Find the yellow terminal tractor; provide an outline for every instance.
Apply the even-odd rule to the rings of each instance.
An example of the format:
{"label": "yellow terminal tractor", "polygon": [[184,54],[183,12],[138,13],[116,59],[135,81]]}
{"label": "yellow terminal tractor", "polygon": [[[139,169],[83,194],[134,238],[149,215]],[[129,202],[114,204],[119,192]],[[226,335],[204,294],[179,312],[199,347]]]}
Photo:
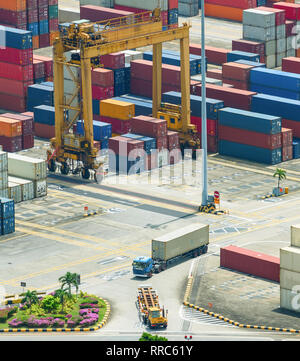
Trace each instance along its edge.
{"label": "yellow terminal tractor", "polygon": [[168,311],[165,311],[165,309],[160,307],[159,303],[159,299],[156,291],[151,288],[153,287],[147,286],[142,286],[138,288],[137,298],[137,302],[140,314],[143,320],[143,323],[150,328],[159,328],[161,327],[166,328],[168,324],[167,315]]}

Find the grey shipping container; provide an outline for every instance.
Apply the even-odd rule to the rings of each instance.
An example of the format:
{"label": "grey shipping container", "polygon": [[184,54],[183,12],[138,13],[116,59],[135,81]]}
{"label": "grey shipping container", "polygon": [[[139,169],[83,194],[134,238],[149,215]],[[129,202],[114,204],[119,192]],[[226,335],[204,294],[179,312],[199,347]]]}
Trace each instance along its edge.
{"label": "grey shipping container", "polygon": [[251,25],[255,23],[256,27],[266,28],[275,26],[275,13],[254,9],[248,9],[243,11],[243,24],[246,25]]}
{"label": "grey shipping container", "polygon": [[45,179],[41,179],[43,180],[37,180],[33,182],[34,186],[34,192],[35,198],[38,198],[43,197],[47,195],[47,180]]}
{"label": "grey shipping container", "polygon": [[193,224],[178,230],[152,240],[152,256],[153,260],[167,261],[171,259],[184,254],[205,245],[208,245],[209,241],[209,226],[201,224]]}
{"label": "grey shipping container", "polygon": [[8,153],[8,173],[9,175],[27,179],[32,180],[39,180],[47,178],[47,165],[45,160],[37,159],[24,156],[18,154]]}
{"label": "grey shipping container", "polygon": [[7,152],[0,151],[0,172],[7,171],[8,167],[8,157]]}
{"label": "grey shipping container", "polygon": [[33,181],[23,179],[15,177],[8,177],[9,181],[21,185],[22,195],[22,201],[24,201],[31,200],[35,198],[34,190],[34,186]]}
{"label": "grey shipping container", "polygon": [[191,17],[196,16],[200,13],[199,12],[198,3],[196,3],[188,4],[179,2],[178,5],[178,12],[179,16]]}
{"label": "grey shipping container", "polygon": [[255,40],[264,41],[275,40],[276,36],[276,31],[275,27],[262,28],[248,25],[244,25],[246,26],[243,26],[243,38],[249,40]]}
{"label": "grey shipping container", "polygon": [[[151,11],[158,7],[158,1],[156,0],[149,0],[141,2],[141,0],[115,0],[113,4],[118,5],[129,7],[148,10]],[[160,7],[162,11],[167,11],[168,9],[168,0],[160,0]]]}
{"label": "grey shipping container", "polygon": [[8,192],[9,198],[14,200],[15,203],[19,203],[22,202],[22,191],[21,186],[22,185],[18,184],[12,182],[9,182],[8,185]]}
{"label": "grey shipping container", "polygon": [[8,185],[8,175],[7,170],[5,171],[0,172],[0,189],[2,189],[0,190],[7,189]]}

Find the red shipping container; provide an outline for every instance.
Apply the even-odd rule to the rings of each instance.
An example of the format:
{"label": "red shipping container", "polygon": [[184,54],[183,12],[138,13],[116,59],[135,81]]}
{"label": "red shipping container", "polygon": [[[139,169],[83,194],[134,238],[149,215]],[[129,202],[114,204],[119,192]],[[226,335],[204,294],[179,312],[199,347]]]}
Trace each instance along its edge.
{"label": "red shipping container", "polygon": [[0,108],[3,109],[9,110],[21,113],[26,111],[26,98],[8,94],[4,93],[0,93]]}
{"label": "red shipping container", "polygon": [[22,125],[22,135],[28,135],[33,133],[33,115],[26,115],[26,113],[20,114],[5,113],[0,115],[2,117],[16,120],[21,121]]}
{"label": "red shipping container", "polygon": [[279,282],[280,272],[280,259],[276,257],[271,256],[250,250],[234,246],[231,245],[220,249],[220,266],[248,274],[275,281]]}
{"label": "red shipping container", "polygon": [[29,10],[31,11],[27,11],[28,21],[29,24],[38,22],[39,20],[38,13],[38,9],[36,8],[34,9]]}
{"label": "red shipping container", "polygon": [[293,133],[293,136],[297,138],[300,138],[300,122],[298,121],[283,119],[282,120],[282,127],[292,129]]}
{"label": "red shipping container", "polygon": [[23,135],[22,138],[22,149],[30,149],[34,147],[34,136],[31,134],[27,134],[29,135]]}
{"label": "red shipping container", "polygon": [[49,47],[50,45],[50,40],[49,33],[45,33],[47,34],[43,34],[39,35],[39,46],[40,48]]}
{"label": "red shipping container", "polygon": [[167,142],[168,140],[167,147],[169,151],[170,151],[179,147],[180,145],[179,137],[179,133],[177,132],[172,131],[168,131],[167,134]]}
{"label": "red shipping container", "polygon": [[3,149],[3,151],[10,152],[17,152],[22,150],[22,136],[10,137],[0,136],[0,145],[2,145]]}
{"label": "red shipping container", "polygon": [[293,142],[293,130],[291,129],[285,128],[283,127],[281,131],[282,146],[284,147],[287,146],[291,146]]}
{"label": "red shipping container", "polygon": [[124,156],[128,156],[128,159],[131,160],[135,159],[139,156],[143,155],[144,149],[144,143],[143,141],[135,140],[128,138],[127,138],[120,136],[116,136],[118,137],[109,138],[109,149],[113,151],[117,155]]}
{"label": "red shipping container", "polygon": [[112,125],[112,133],[119,134],[125,134],[130,132],[131,130],[131,124],[130,120],[122,120],[114,118],[106,117],[102,116],[98,116],[94,115],[95,120],[99,120],[103,122],[108,123]]}
{"label": "red shipping container", "polygon": [[[227,55],[230,51],[231,50],[220,48],[218,48],[210,46],[205,46],[205,53],[207,60],[208,64],[209,63],[220,65],[227,62]],[[190,53],[193,54],[197,55],[201,55],[201,45],[199,44],[190,44]]]}
{"label": "red shipping container", "polygon": [[300,74],[300,58],[296,57],[288,57],[282,59],[282,71],[290,72]]}
{"label": "red shipping container", "polygon": [[83,19],[87,19],[93,22],[98,22],[107,20],[116,19],[133,15],[133,13],[128,11],[120,10],[116,8],[112,9],[104,7],[92,5],[83,5],[85,6],[80,6],[80,18]]}
{"label": "red shipping container", "polygon": [[227,62],[229,63],[224,63],[222,66],[222,72],[223,78],[242,81],[243,82],[248,82],[249,80],[250,74],[250,70],[254,67],[249,65],[236,63],[234,62]]}
{"label": "red shipping container", "polygon": [[117,69],[124,68],[125,66],[125,54],[120,52],[116,52],[118,53],[114,53],[100,56],[100,60],[101,64],[103,64],[105,68],[113,69]]}
{"label": "red shipping container", "polygon": [[4,92],[10,95],[13,95],[21,97],[25,97],[27,96],[27,92],[28,86],[33,85],[33,81],[31,81],[23,82],[9,79],[1,78],[0,79],[0,89],[2,89],[6,91]]}
{"label": "red shipping container", "polygon": [[130,91],[133,95],[134,94],[150,98],[152,98],[152,81],[142,80],[144,79],[139,79],[132,77],[131,78],[130,87]]}
{"label": "red shipping container", "polygon": [[45,64],[45,77],[52,77],[53,75],[53,60],[52,58],[40,55],[34,54],[33,57],[33,59],[43,61]]}
{"label": "red shipping container", "polygon": [[21,81],[29,81],[33,80],[33,65],[26,65],[24,66],[13,64],[8,63],[0,62],[0,77],[3,78]]}
{"label": "red shipping container", "polygon": [[26,4],[27,10],[29,10],[36,9],[38,5],[38,1],[36,0],[27,0],[27,6]]}
{"label": "red shipping container", "polygon": [[25,49],[23,50],[11,48],[6,48],[4,49],[0,48],[0,61],[21,65],[28,65],[32,63],[33,55],[33,50],[31,49]]}
{"label": "red shipping container", "polygon": [[46,139],[50,139],[55,137],[55,126],[52,126],[45,124],[35,122],[34,125],[34,132],[35,136],[41,138]]}
{"label": "red shipping container", "polygon": [[164,137],[160,137],[156,138],[156,146],[159,151],[163,150],[164,149],[168,149],[168,137],[166,136],[162,136]]}
{"label": "red shipping container", "polygon": [[101,100],[111,98],[114,96],[114,87],[106,87],[106,88],[94,85],[92,85],[92,95],[93,99]]}
{"label": "red shipping container", "polygon": [[59,26],[58,18],[53,18],[55,19],[49,19],[49,30],[50,34],[51,32],[55,32],[58,31],[58,24]]}
{"label": "red shipping container", "polygon": [[206,73],[207,77],[215,79],[222,80],[222,69],[211,69],[206,71],[208,72]]}
{"label": "red shipping container", "polygon": [[258,42],[247,40],[241,39],[239,40],[233,40],[232,43],[232,50],[235,51],[235,50],[240,51],[249,52],[258,54],[262,56],[265,54],[265,44],[262,42]]}
{"label": "red shipping container", "polygon": [[212,136],[208,135],[207,138],[207,148],[208,152],[215,153],[219,152],[218,151],[218,138],[216,136]]}
{"label": "red shipping container", "polygon": [[284,146],[286,147],[282,147],[282,162],[288,161],[293,159],[293,146]]}
{"label": "red shipping container", "polygon": [[43,7],[47,5],[48,5],[48,1],[50,0],[37,0],[37,3],[38,7]]}
{"label": "red shipping container", "polygon": [[[231,107],[236,108],[247,110],[251,110],[251,104],[252,96],[258,93],[254,92],[248,91],[232,88],[229,88],[222,86],[207,84],[206,89],[207,97],[224,101],[224,105],[227,107]],[[201,96],[202,91],[201,86],[196,85],[195,90],[195,94]]]}
{"label": "red shipping container", "polygon": [[24,11],[15,11],[2,8],[0,10],[0,18],[1,22],[5,23],[10,24],[16,25],[17,27],[28,24],[27,23],[27,14],[26,10]]}
{"label": "red shipping container", "polygon": [[38,7],[38,13],[39,21],[48,20],[49,14],[48,7],[48,3],[47,5]]}
{"label": "red shipping container", "polygon": [[[212,136],[216,136],[217,134],[217,120],[213,119],[207,119],[207,134]],[[196,125],[197,132],[200,133],[201,133],[202,125],[202,119],[201,117],[191,116],[191,124]]]}
{"label": "red shipping container", "polygon": [[137,134],[141,134],[147,136],[156,138],[165,137],[167,134],[167,121],[162,119],[157,119],[152,117],[140,115],[141,116],[133,117],[131,120],[131,128],[133,133]]}
{"label": "red shipping container", "polygon": [[178,0],[168,0],[168,10],[177,9],[178,9]]}
{"label": "red shipping container", "polygon": [[209,3],[219,5],[225,5],[229,7],[245,9],[254,8],[258,5],[257,4],[256,0],[237,0],[239,1],[233,0],[205,0],[206,3]]}
{"label": "red shipping container", "polygon": [[276,26],[282,25],[285,24],[286,17],[285,15],[285,11],[281,9],[276,9],[269,7],[261,6],[256,8],[258,9],[256,10],[268,11],[266,12],[271,12],[275,13],[275,20]]}
{"label": "red shipping container", "polygon": [[232,85],[233,88],[244,90],[248,90],[249,84],[249,83],[245,81],[233,80],[234,79],[223,78],[223,82],[228,85]]}
{"label": "red shipping container", "polygon": [[242,129],[229,127],[227,126],[219,125],[218,130],[218,138],[220,139],[238,143],[250,145],[262,148],[271,149],[276,149],[282,147],[282,141],[280,133],[271,135],[267,134],[250,131]]}
{"label": "red shipping container", "polygon": [[274,8],[276,9],[280,9],[285,10],[286,15],[286,19],[293,20],[300,20],[300,4],[296,4],[283,2],[279,2],[274,4]]}
{"label": "red shipping container", "polygon": [[104,87],[113,87],[114,85],[114,74],[112,70],[100,68],[97,68],[92,70],[92,84]]}
{"label": "red shipping container", "polygon": [[45,63],[42,61],[35,59],[33,59],[33,65],[34,75],[34,79],[40,79],[45,77]]}
{"label": "red shipping container", "polygon": [[296,34],[293,34],[293,29],[296,24],[296,21],[294,20],[287,20],[285,21],[286,29],[286,37],[290,37],[291,36]]}

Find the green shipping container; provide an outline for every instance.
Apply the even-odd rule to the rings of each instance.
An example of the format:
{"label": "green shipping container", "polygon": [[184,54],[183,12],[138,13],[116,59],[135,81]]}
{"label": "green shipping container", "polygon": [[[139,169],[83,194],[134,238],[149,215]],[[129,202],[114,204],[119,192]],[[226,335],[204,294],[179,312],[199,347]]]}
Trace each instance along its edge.
{"label": "green shipping container", "polygon": [[49,19],[53,19],[58,18],[58,5],[49,5]]}

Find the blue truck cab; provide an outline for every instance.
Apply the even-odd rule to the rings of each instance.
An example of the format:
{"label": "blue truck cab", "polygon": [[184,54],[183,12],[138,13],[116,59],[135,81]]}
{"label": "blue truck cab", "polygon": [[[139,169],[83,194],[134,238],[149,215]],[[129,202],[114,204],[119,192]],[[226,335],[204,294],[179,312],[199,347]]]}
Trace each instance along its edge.
{"label": "blue truck cab", "polygon": [[133,274],[138,277],[151,277],[153,268],[153,260],[151,257],[147,257],[143,256],[144,257],[138,257],[134,259],[132,264],[133,270]]}

